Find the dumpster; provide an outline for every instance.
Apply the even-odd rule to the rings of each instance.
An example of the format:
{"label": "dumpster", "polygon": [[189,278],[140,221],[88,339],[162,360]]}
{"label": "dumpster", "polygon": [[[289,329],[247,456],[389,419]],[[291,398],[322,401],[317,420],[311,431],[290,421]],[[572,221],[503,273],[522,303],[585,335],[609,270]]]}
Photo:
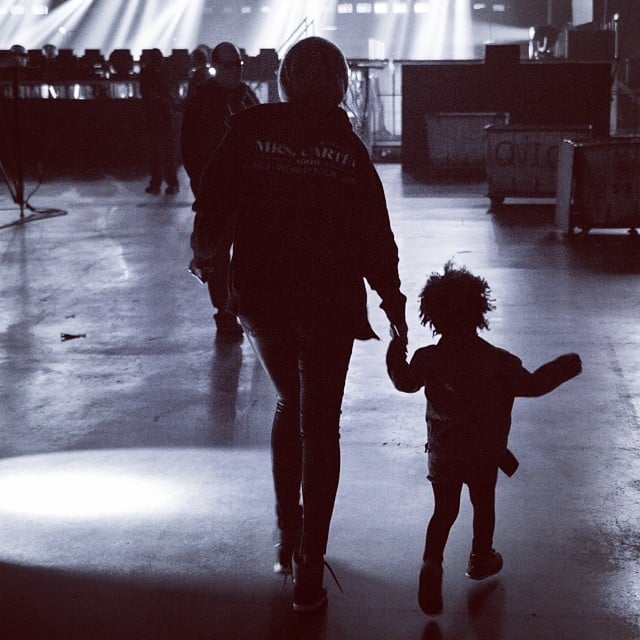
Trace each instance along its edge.
{"label": "dumpster", "polygon": [[487,151],[487,168],[488,195],[492,205],[501,204],[506,197],[529,197],[552,198],[556,196],[558,155],[561,142],[565,139],[585,139],[591,136],[591,128],[587,126],[577,126],[573,127],[546,125],[531,126],[515,125],[490,125],[485,127]]}
{"label": "dumpster", "polygon": [[594,228],[618,228],[627,229],[634,233],[640,226],[640,138],[617,138],[613,137],[583,142],[567,140],[561,144],[558,167],[558,197],[556,201],[556,228],[570,236],[580,232],[585,234]]}
{"label": "dumpster", "polygon": [[492,124],[507,124],[509,114],[494,112],[460,113],[453,112],[430,114],[426,116],[427,141],[429,158],[429,165],[432,170],[439,172],[457,173],[464,172],[485,172],[486,157],[485,126]]}

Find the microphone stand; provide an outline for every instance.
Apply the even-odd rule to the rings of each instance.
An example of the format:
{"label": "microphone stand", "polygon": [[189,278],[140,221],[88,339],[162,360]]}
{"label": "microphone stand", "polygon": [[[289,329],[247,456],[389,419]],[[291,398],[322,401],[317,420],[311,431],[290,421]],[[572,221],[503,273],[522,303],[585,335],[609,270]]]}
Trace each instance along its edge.
{"label": "microphone stand", "polygon": [[[19,63],[15,61],[11,66],[12,74],[11,82],[13,106],[14,127],[14,168],[15,174],[12,180],[0,158],[0,171],[14,202],[19,208],[19,219],[15,221],[0,226],[0,229],[23,224],[32,221],[57,216],[66,215],[67,211],[56,209],[37,210],[30,205],[25,197],[25,189],[22,152],[22,115],[19,76]],[[25,207],[33,212],[25,217]]]}

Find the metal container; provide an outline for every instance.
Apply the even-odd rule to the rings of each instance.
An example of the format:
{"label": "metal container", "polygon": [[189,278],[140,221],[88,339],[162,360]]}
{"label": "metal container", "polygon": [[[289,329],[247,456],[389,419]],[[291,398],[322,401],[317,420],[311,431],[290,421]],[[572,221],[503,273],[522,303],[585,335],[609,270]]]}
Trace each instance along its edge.
{"label": "metal container", "polygon": [[501,204],[506,197],[556,197],[559,146],[564,139],[583,139],[590,136],[591,128],[583,126],[570,127],[560,126],[548,126],[492,125],[486,127],[487,165],[488,196],[493,206]]}
{"label": "metal container", "polygon": [[556,203],[556,227],[570,236],[579,231],[586,233],[593,228],[626,228],[634,232],[640,225],[640,138],[607,138],[585,142],[566,141],[561,144],[558,171],[558,197]]}
{"label": "metal container", "polygon": [[485,126],[492,124],[507,124],[509,114],[492,112],[479,112],[477,113],[438,113],[426,115],[426,123],[429,160],[430,168],[437,171],[444,171],[453,173],[467,171],[485,171],[486,161]]}

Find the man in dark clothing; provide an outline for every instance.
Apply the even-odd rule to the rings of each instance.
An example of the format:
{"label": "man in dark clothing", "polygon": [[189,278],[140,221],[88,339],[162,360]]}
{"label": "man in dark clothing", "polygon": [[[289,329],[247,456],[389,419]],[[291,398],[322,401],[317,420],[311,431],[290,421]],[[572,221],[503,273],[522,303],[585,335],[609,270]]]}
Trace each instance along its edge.
{"label": "man in dark clothing", "polygon": [[143,104],[149,144],[150,180],[146,193],[159,194],[163,179],[167,184],[165,192],[169,196],[178,193],[176,131],[177,93],[165,64],[162,52],[158,49],[152,49],[144,61],[140,74],[140,91]]}
{"label": "man in dark clothing", "polygon": [[[197,196],[204,167],[227,131],[226,122],[231,115],[260,102],[252,89],[241,80],[242,62],[239,50],[228,41],[216,45],[211,54],[211,62],[216,75],[198,86],[188,98],[183,117],[181,139],[183,164],[189,177],[192,191]],[[217,310],[214,316],[219,337],[238,338],[243,334],[235,316],[227,310],[228,293],[227,288],[231,239],[228,233],[222,239],[214,260],[208,264],[200,265],[203,276],[207,283],[212,304]]]}

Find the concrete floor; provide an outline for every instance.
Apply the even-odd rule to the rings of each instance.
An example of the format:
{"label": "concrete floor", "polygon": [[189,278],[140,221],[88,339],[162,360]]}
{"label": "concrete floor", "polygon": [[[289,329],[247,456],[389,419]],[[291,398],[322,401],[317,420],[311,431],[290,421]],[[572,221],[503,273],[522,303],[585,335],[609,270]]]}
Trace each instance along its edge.
{"label": "concrete floor", "polygon": [[[551,202],[509,202],[500,213],[489,212],[482,185],[426,185],[403,176],[399,165],[380,165],[400,251],[403,288],[409,299],[410,351],[432,339],[418,324],[416,299],[425,276],[452,257],[488,279],[497,302],[487,339],[520,355],[530,370],[567,350],[582,354],[584,373],[544,398],[516,401],[511,443],[522,464],[514,478],[498,480],[496,546],[506,561],[501,575],[478,584],[463,576],[470,544],[470,504],[465,500],[445,554],[444,613],[429,619],[417,608],[416,589],[425,527],[433,503],[425,469],[424,397],[395,392],[385,373],[386,322],[374,293],[370,299],[370,320],[384,340],[356,344],[347,384],[342,427],[343,468],[327,558],[342,583],[344,595],[329,581],[329,608],[311,618],[291,612],[291,585],[271,573],[273,521],[268,441],[275,394],[246,341],[234,346],[217,345],[206,290],[187,274],[192,216],[186,179],[178,197],[146,196],[142,178],[46,182],[31,199],[32,206],[62,208],[67,214],[0,229],[0,395],[0,637],[8,639],[127,639],[518,640],[630,640],[640,638],[640,352],[638,348],[640,244],[624,232],[595,233],[571,245],[554,231]],[[0,227],[19,217],[0,183]],[[61,341],[62,333],[82,336]]]}

